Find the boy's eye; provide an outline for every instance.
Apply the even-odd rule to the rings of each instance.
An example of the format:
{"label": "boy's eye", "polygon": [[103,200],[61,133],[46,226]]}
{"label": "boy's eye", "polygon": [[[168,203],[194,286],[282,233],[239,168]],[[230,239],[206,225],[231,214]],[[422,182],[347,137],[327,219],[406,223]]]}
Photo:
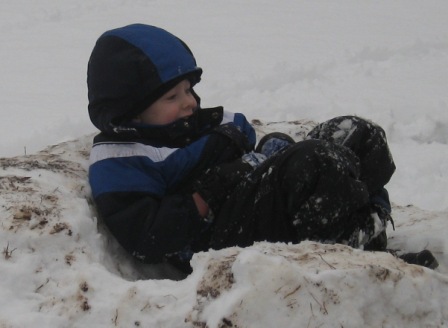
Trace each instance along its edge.
{"label": "boy's eye", "polygon": [[174,100],[176,98],[176,94],[169,94],[168,96],[167,94],[167,99],[170,100]]}

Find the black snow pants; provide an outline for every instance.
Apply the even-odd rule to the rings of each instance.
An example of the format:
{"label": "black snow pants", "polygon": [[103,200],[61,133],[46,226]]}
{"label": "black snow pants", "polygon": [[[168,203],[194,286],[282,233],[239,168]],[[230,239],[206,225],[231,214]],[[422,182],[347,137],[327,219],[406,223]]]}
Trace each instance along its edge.
{"label": "black snow pants", "polygon": [[211,231],[210,247],[217,249],[233,246],[248,246],[257,241],[284,242],[298,243],[304,240],[310,240],[328,243],[343,243],[355,247],[360,247],[369,242],[375,223],[371,214],[372,210],[370,202],[371,198],[382,191],[384,186],[390,179],[395,169],[394,163],[388,147],[385,134],[382,128],[373,123],[355,116],[344,116],[332,119],[319,125],[311,131],[305,140],[292,145],[280,153],[273,156],[260,165],[247,179],[240,183],[215,219]]}

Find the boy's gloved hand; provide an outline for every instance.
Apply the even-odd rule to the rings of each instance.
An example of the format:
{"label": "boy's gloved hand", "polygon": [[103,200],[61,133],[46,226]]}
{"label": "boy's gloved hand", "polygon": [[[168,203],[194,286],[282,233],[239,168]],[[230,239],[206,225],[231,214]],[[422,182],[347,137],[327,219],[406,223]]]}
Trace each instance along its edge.
{"label": "boy's gloved hand", "polygon": [[219,126],[213,129],[213,133],[215,133],[226,137],[233,142],[237,149],[241,150],[241,154],[243,154],[247,151],[251,150],[251,145],[250,147],[249,141],[247,137],[236,125],[231,123],[227,123]]}
{"label": "boy's gloved hand", "polygon": [[224,163],[207,170],[201,177],[194,182],[194,188],[200,195],[208,205],[214,215],[218,214],[222,206],[236,187],[243,179],[247,174],[253,171],[253,166],[242,159],[238,159],[229,163]]}
{"label": "boy's gloved hand", "polygon": [[267,158],[264,154],[258,153],[252,151],[252,152],[247,153],[242,156],[241,159],[245,162],[249,164],[254,168],[258,167],[260,164],[264,162]]}
{"label": "boy's gloved hand", "polygon": [[295,142],[289,135],[279,132],[274,132],[266,135],[260,140],[257,146],[255,151],[264,154],[268,158],[278,153]]}

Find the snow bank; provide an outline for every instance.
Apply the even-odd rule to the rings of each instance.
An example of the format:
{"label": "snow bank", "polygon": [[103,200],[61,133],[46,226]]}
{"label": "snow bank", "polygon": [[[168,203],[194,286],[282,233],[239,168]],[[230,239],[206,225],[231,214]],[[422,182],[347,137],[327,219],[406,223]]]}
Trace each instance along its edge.
{"label": "snow bank", "polygon": [[[440,327],[448,324],[448,269],[447,248],[443,231],[447,229],[446,212],[428,212],[412,207],[395,207],[396,231],[389,232],[391,248],[412,251],[427,247],[435,252],[441,266],[435,271],[407,264],[389,254],[365,252],[340,245],[324,245],[312,242],[304,242],[298,245],[259,243],[245,249],[234,248],[197,254],[192,261],[193,273],[184,279],[170,267],[142,265],[129,258],[115,242],[96,215],[91,201],[86,172],[88,156],[92,135],[74,141],[52,146],[34,155],[0,159],[0,239],[3,244],[0,259],[0,292],[0,327],[249,327],[399,327]],[[313,126],[312,122],[256,123],[258,133],[265,133],[273,129],[285,131],[297,139]]]}
{"label": "snow bank", "polygon": [[448,308],[447,302],[448,278],[417,266],[408,265],[387,253],[364,252],[341,245],[324,245],[311,242],[304,242],[298,245],[259,243],[248,249],[230,249],[218,252],[211,251],[197,256],[194,262],[196,268],[205,261],[206,269],[197,290],[196,303],[189,319],[200,328],[202,324],[212,327],[393,327],[435,327],[447,320]]}

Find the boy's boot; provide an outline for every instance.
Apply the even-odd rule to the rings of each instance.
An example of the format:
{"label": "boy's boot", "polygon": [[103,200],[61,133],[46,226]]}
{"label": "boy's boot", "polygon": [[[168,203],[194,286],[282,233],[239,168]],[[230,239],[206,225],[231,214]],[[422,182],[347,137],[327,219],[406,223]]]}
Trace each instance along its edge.
{"label": "boy's boot", "polygon": [[416,253],[409,253],[399,256],[399,258],[406,262],[406,263],[420,265],[428,268],[433,269],[437,268],[439,265],[438,261],[436,259],[433,255],[429,250],[423,250],[423,251]]}

